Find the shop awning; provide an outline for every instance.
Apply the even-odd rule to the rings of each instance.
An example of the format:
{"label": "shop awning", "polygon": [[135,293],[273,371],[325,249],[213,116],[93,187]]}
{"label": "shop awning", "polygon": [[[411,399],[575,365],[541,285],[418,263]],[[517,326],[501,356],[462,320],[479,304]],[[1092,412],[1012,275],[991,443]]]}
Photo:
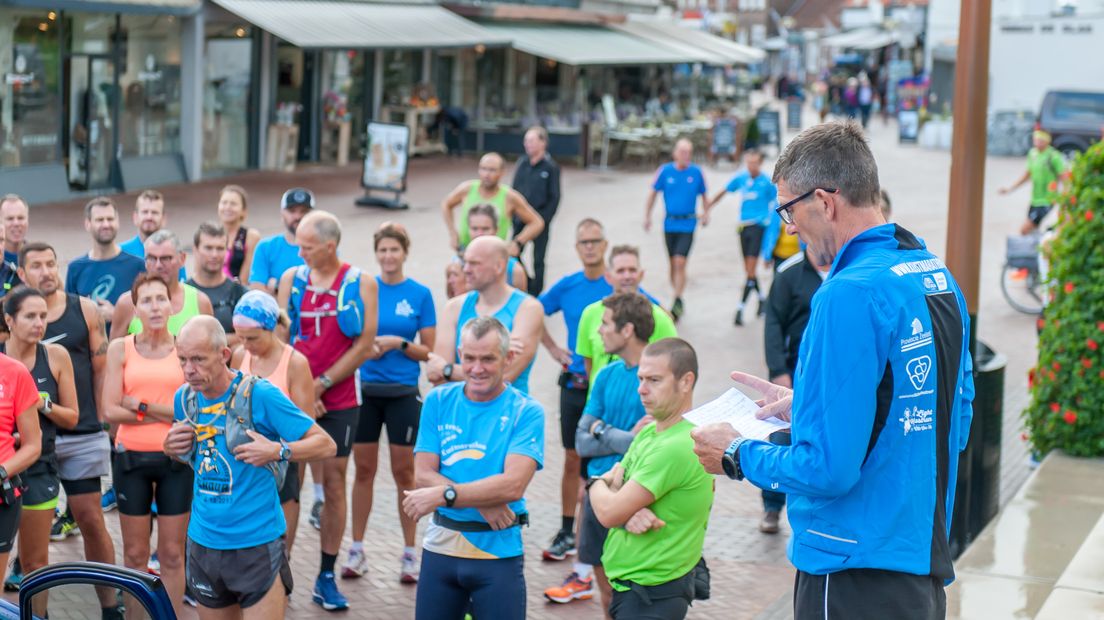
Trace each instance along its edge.
{"label": "shop awning", "polygon": [[776,36],[766,39],[763,44],[763,49],[771,51],[780,51],[787,48],[788,44],[785,38],[781,36]]}
{"label": "shop awning", "polygon": [[0,5],[40,8],[52,10],[115,13],[141,13],[154,14],[189,15],[197,13],[202,6],[202,0],[0,0]]}
{"label": "shop awning", "polygon": [[651,40],[661,45],[686,47],[703,51],[711,58],[703,61],[715,65],[752,64],[763,61],[767,55],[764,51],[722,38],[705,31],[689,29],[672,22],[631,20],[615,27],[620,30],[641,38]]}
{"label": "shop awning", "polygon": [[496,23],[483,22],[479,24],[498,37],[511,40],[514,48],[529,54],[558,61],[573,66],[608,65],[671,64],[691,62],[703,62],[706,54],[701,50],[678,49],[633,36],[625,32],[596,26],[500,22]]}
{"label": "shop awning", "polygon": [[510,44],[510,38],[500,36],[439,6],[432,4],[394,2],[389,4],[327,0],[213,0],[219,5],[257,26],[293,44],[303,48],[404,49],[471,47],[477,45],[504,46]]}
{"label": "shop awning", "polygon": [[869,50],[876,49],[892,44],[895,40],[893,34],[874,28],[862,28],[832,35],[821,40],[822,45],[833,48],[844,49]]}

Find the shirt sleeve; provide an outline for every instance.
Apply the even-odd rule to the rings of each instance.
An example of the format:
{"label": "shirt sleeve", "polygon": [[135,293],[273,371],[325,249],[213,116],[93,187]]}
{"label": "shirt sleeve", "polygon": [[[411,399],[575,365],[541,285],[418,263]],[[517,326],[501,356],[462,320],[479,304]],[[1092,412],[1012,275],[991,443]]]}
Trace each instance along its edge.
{"label": "shirt sleeve", "polygon": [[507,450],[508,454],[516,454],[529,457],[536,461],[538,470],[543,469],[544,423],[544,412],[542,406],[534,400],[528,400],[521,410]]}
{"label": "shirt sleeve", "polygon": [[655,328],[649,342],[654,342],[665,338],[678,337],[677,329],[671,317],[662,309],[657,305],[653,307],[653,316],[655,324]]}
{"label": "shirt sleeve", "polygon": [[588,306],[584,311],[579,320],[576,340],[575,353],[584,358],[592,359],[594,356],[590,334],[596,329],[594,317],[597,313],[594,306]]}
{"label": "shirt sleeve", "polygon": [[254,384],[253,400],[255,411],[262,413],[255,421],[256,426],[272,440],[281,439],[287,441],[296,441],[302,438],[315,423],[312,419],[303,412],[286,396],[276,387],[266,381]]}
{"label": "shirt sleeve", "polygon": [[700,169],[697,172],[697,194],[703,195],[707,193],[707,188],[705,179],[704,175]]}
{"label": "shirt sleeve", "polygon": [[665,166],[661,166],[657,171],[652,185],[652,189],[658,191],[663,191],[663,173],[665,169]]}
{"label": "shirt sleeve", "polygon": [[77,293],[76,285],[76,281],[79,270],[76,268],[78,264],[70,263],[69,267],[66,274],[65,285],[65,291],[69,293]]}
{"label": "shirt sleeve", "polygon": [[414,453],[421,452],[440,454],[441,445],[438,424],[438,418],[440,407],[440,388],[436,388],[428,393],[425,399],[421,413],[419,427],[414,449]]}
{"label": "shirt sleeve", "polygon": [[184,421],[184,396],[187,388],[185,386],[181,386],[174,395],[173,401],[174,421]]}
{"label": "shirt sleeve", "polygon": [[424,289],[423,294],[420,311],[420,324],[419,329],[431,327],[435,327],[437,323],[436,317],[435,306],[432,294],[428,289]]}
{"label": "shirt sleeve", "polygon": [[250,270],[249,282],[267,285],[271,276],[267,262],[267,253],[268,247],[267,240],[263,240],[257,244],[255,249]]}
{"label": "shirt sleeve", "polygon": [[546,316],[550,316],[562,310],[563,289],[565,288],[564,279],[560,279],[552,287],[539,296],[538,299],[542,305]]}
{"label": "shirt sleeve", "polygon": [[734,193],[739,191],[745,180],[745,173],[741,172],[734,176],[727,184],[725,190],[729,193]]}

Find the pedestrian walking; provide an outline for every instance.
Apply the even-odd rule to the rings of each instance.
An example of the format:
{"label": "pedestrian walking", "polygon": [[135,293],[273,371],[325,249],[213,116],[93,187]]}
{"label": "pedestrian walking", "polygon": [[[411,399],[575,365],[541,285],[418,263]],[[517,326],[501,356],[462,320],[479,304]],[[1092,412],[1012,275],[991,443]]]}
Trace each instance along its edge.
{"label": "pedestrian walking", "polygon": [[[498,222],[496,228],[498,237],[509,242],[509,256],[518,257],[522,247],[540,234],[545,225],[540,216],[519,192],[500,182],[504,166],[502,157],[494,152],[483,155],[478,164],[478,178],[461,183],[442,200],[441,209],[450,241],[450,247],[459,254],[473,239],[468,228],[467,212],[477,204],[491,204],[497,213]],[[515,217],[525,225],[510,239],[510,228]],[[454,218],[454,212],[460,209],[459,229]]]}
{"label": "pedestrian walking", "polygon": [[793,534],[788,556],[797,569],[794,599],[794,618],[943,618],[947,612],[944,586],[954,575],[948,540],[959,453],[966,445],[972,413],[973,383],[969,349],[969,322],[964,299],[947,267],[911,233],[897,225],[886,224],[880,210],[878,168],[861,127],[853,121],[819,125],[802,132],[784,151],[773,172],[779,191],[779,215],[807,241],[809,254],[818,265],[833,265],[829,276],[815,296],[800,350],[794,391],[741,372],[732,377],[762,395],[765,405],[759,414],[792,421],[792,446],[781,446],[742,437],[728,424],[709,425],[694,430],[695,450],[706,470],[787,494],[788,516]]}
{"label": "pedestrian walking", "polygon": [[1032,188],[1031,197],[1026,219],[1020,230],[1021,235],[1027,235],[1037,231],[1043,221],[1050,212],[1058,199],[1060,186],[1068,172],[1068,165],[1060,152],[1051,145],[1051,135],[1043,130],[1036,130],[1033,134],[1033,147],[1027,154],[1027,169],[1012,185],[1000,188],[999,192],[1002,196],[1011,193],[1030,180]]}
{"label": "pedestrian walking", "polygon": [[[543,291],[545,280],[545,262],[552,220],[556,213],[561,199],[560,168],[548,152],[548,134],[546,129],[540,126],[534,126],[527,130],[523,139],[525,154],[517,161],[512,185],[525,199],[543,220],[544,228],[533,240],[532,266],[533,276],[529,284],[528,291],[530,295],[537,296]],[[513,220],[515,238],[522,232],[525,223],[516,216]]]}

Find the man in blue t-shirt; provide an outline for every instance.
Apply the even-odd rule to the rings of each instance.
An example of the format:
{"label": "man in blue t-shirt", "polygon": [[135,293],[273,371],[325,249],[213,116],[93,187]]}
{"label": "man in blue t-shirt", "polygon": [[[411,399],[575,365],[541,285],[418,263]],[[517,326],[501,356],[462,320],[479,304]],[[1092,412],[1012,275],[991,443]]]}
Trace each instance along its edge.
{"label": "man in blue t-shirt", "polygon": [[115,241],[119,229],[117,208],[110,198],[98,197],[88,202],[85,207],[85,228],[93,239],[92,249],[89,253],[70,262],[66,275],[65,291],[89,298],[97,304],[97,309],[104,323],[109,327],[114,313],[114,306],[118,299],[129,292],[133,282],[137,275],[145,271],[145,261],[124,252]]}
{"label": "man in blue t-shirt", "polygon": [[406,492],[402,510],[413,520],[433,514],[425,532],[421,570],[416,597],[416,620],[458,619],[470,602],[473,617],[518,620],[526,618],[526,598],[521,527],[529,522],[524,493],[534,474],[543,464],[544,422],[542,405],[504,382],[506,364],[516,354],[510,348],[510,332],[494,317],[476,317],[465,325],[461,334],[460,357],[466,380],[437,387],[426,396],[415,452],[415,472],[420,488]]}
{"label": "man in blue t-shirt", "polygon": [[746,170],[739,172],[728,184],[723,191],[717,193],[710,203],[714,206],[728,193],[741,193],[741,202],[739,232],[746,276],[746,281],[734,321],[736,325],[743,325],[743,312],[749,295],[754,290],[758,297],[758,316],[764,315],[766,294],[759,288],[757,277],[757,268],[765,231],[771,223],[772,210],[777,207],[777,189],[769,177],[761,171],[763,156],[761,152],[749,149],[744,155]]}
{"label": "man in blue t-shirt", "polygon": [[575,352],[579,320],[585,308],[613,292],[613,288],[605,276],[605,253],[608,244],[601,223],[592,218],[585,218],[577,225],[575,249],[584,268],[562,278],[538,298],[547,317],[562,311],[567,333],[567,348],[559,347],[546,328],[542,337],[542,343],[563,369],[559,379],[560,393],[560,427],[562,444],[565,450],[564,468],[561,482],[562,520],[561,527],[548,549],[542,553],[545,560],[562,560],[575,552],[575,517],[580,479],[580,461],[575,449],[575,430],[586,402],[588,385],[587,372],[583,358]]}
{"label": "man in blue t-shirt", "polygon": [[[4,251],[4,255],[2,260],[0,260],[0,300],[9,292],[20,285],[22,283],[18,277],[17,273],[18,269],[18,253],[14,262],[9,262],[8,252]],[[0,222],[0,247],[4,246],[5,238],[5,226]]]}
{"label": "man in blue t-shirt", "polygon": [[[149,189],[141,192],[136,199],[132,220],[139,233],[135,236],[121,243],[120,247],[123,252],[145,261],[145,243],[148,238],[166,226],[167,220],[164,198],[162,194],[156,190]],[[181,267],[177,275],[178,280],[184,281],[188,279],[186,267]]]}
{"label": "man in blue t-shirt", "polygon": [[250,288],[266,291],[275,295],[281,277],[287,270],[304,264],[295,241],[296,230],[303,217],[315,207],[315,197],[309,189],[293,188],[285,192],[281,200],[281,216],[286,231],[264,239],[257,243],[254,253],[250,271],[249,282]]}
{"label": "man in blue t-shirt", "polygon": [[[614,293],[602,300],[604,311],[599,329],[604,353],[619,358],[600,370],[593,383],[584,413],[576,427],[576,444],[579,455],[587,459],[587,477],[602,476],[619,462],[639,430],[653,420],[646,415],[637,391],[639,386],[637,371],[639,360],[654,331],[655,326],[652,304],[644,294],[631,293]],[[574,569],[561,586],[546,589],[545,597],[552,602],[564,603],[593,597],[595,582],[601,590],[604,610],[608,606],[613,594],[600,565],[607,531],[597,519],[585,494],[579,527],[578,553]]]}
{"label": "man in blue t-shirt", "polygon": [[[195,470],[193,502],[188,531],[186,574],[191,594],[201,608],[227,610],[247,619],[282,618],[293,583],[283,540],[286,528],[275,475],[265,466],[278,462],[302,462],[334,455],[337,447],[333,440],[308,416],[267,380],[257,380],[247,397],[250,401],[254,430],[247,431],[253,440],[228,451],[225,436],[228,403],[244,379],[242,372],[226,368],[231,355],[223,328],[213,316],[197,316],[187,322],[175,340],[186,383],[174,395],[174,421],[163,446],[167,455],[179,458],[191,456],[190,466]],[[189,406],[189,394],[195,392],[194,406]]]}
{"label": "man in blue t-shirt", "polygon": [[693,149],[691,141],[683,137],[677,141],[672,153],[672,161],[659,168],[646,202],[644,231],[650,231],[652,224],[652,213],[658,193],[662,193],[665,207],[664,231],[669,260],[669,275],[675,298],[671,310],[672,317],[677,323],[684,310],[683,295],[686,285],[687,260],[698,218],[696,205],[700,196],[702,207],[701,222],[703,226],[708,226],[711,204],[708,199],[704,177],[700,168],[692,163]]}

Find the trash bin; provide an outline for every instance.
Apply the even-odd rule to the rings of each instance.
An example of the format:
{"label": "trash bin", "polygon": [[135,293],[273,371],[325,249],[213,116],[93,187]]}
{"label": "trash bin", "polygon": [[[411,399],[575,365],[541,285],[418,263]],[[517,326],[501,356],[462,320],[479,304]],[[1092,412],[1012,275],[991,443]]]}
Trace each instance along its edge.
{"label": "trash bin", "polygon": [[1007,360],[981,341],[977,341],[973,360],[975,393],[970,433],[966,448],[960,456],[954,510],[949,541],[952,557],[957,558],[999,511],[1000,470],[1002,431],[1004,377]]}

